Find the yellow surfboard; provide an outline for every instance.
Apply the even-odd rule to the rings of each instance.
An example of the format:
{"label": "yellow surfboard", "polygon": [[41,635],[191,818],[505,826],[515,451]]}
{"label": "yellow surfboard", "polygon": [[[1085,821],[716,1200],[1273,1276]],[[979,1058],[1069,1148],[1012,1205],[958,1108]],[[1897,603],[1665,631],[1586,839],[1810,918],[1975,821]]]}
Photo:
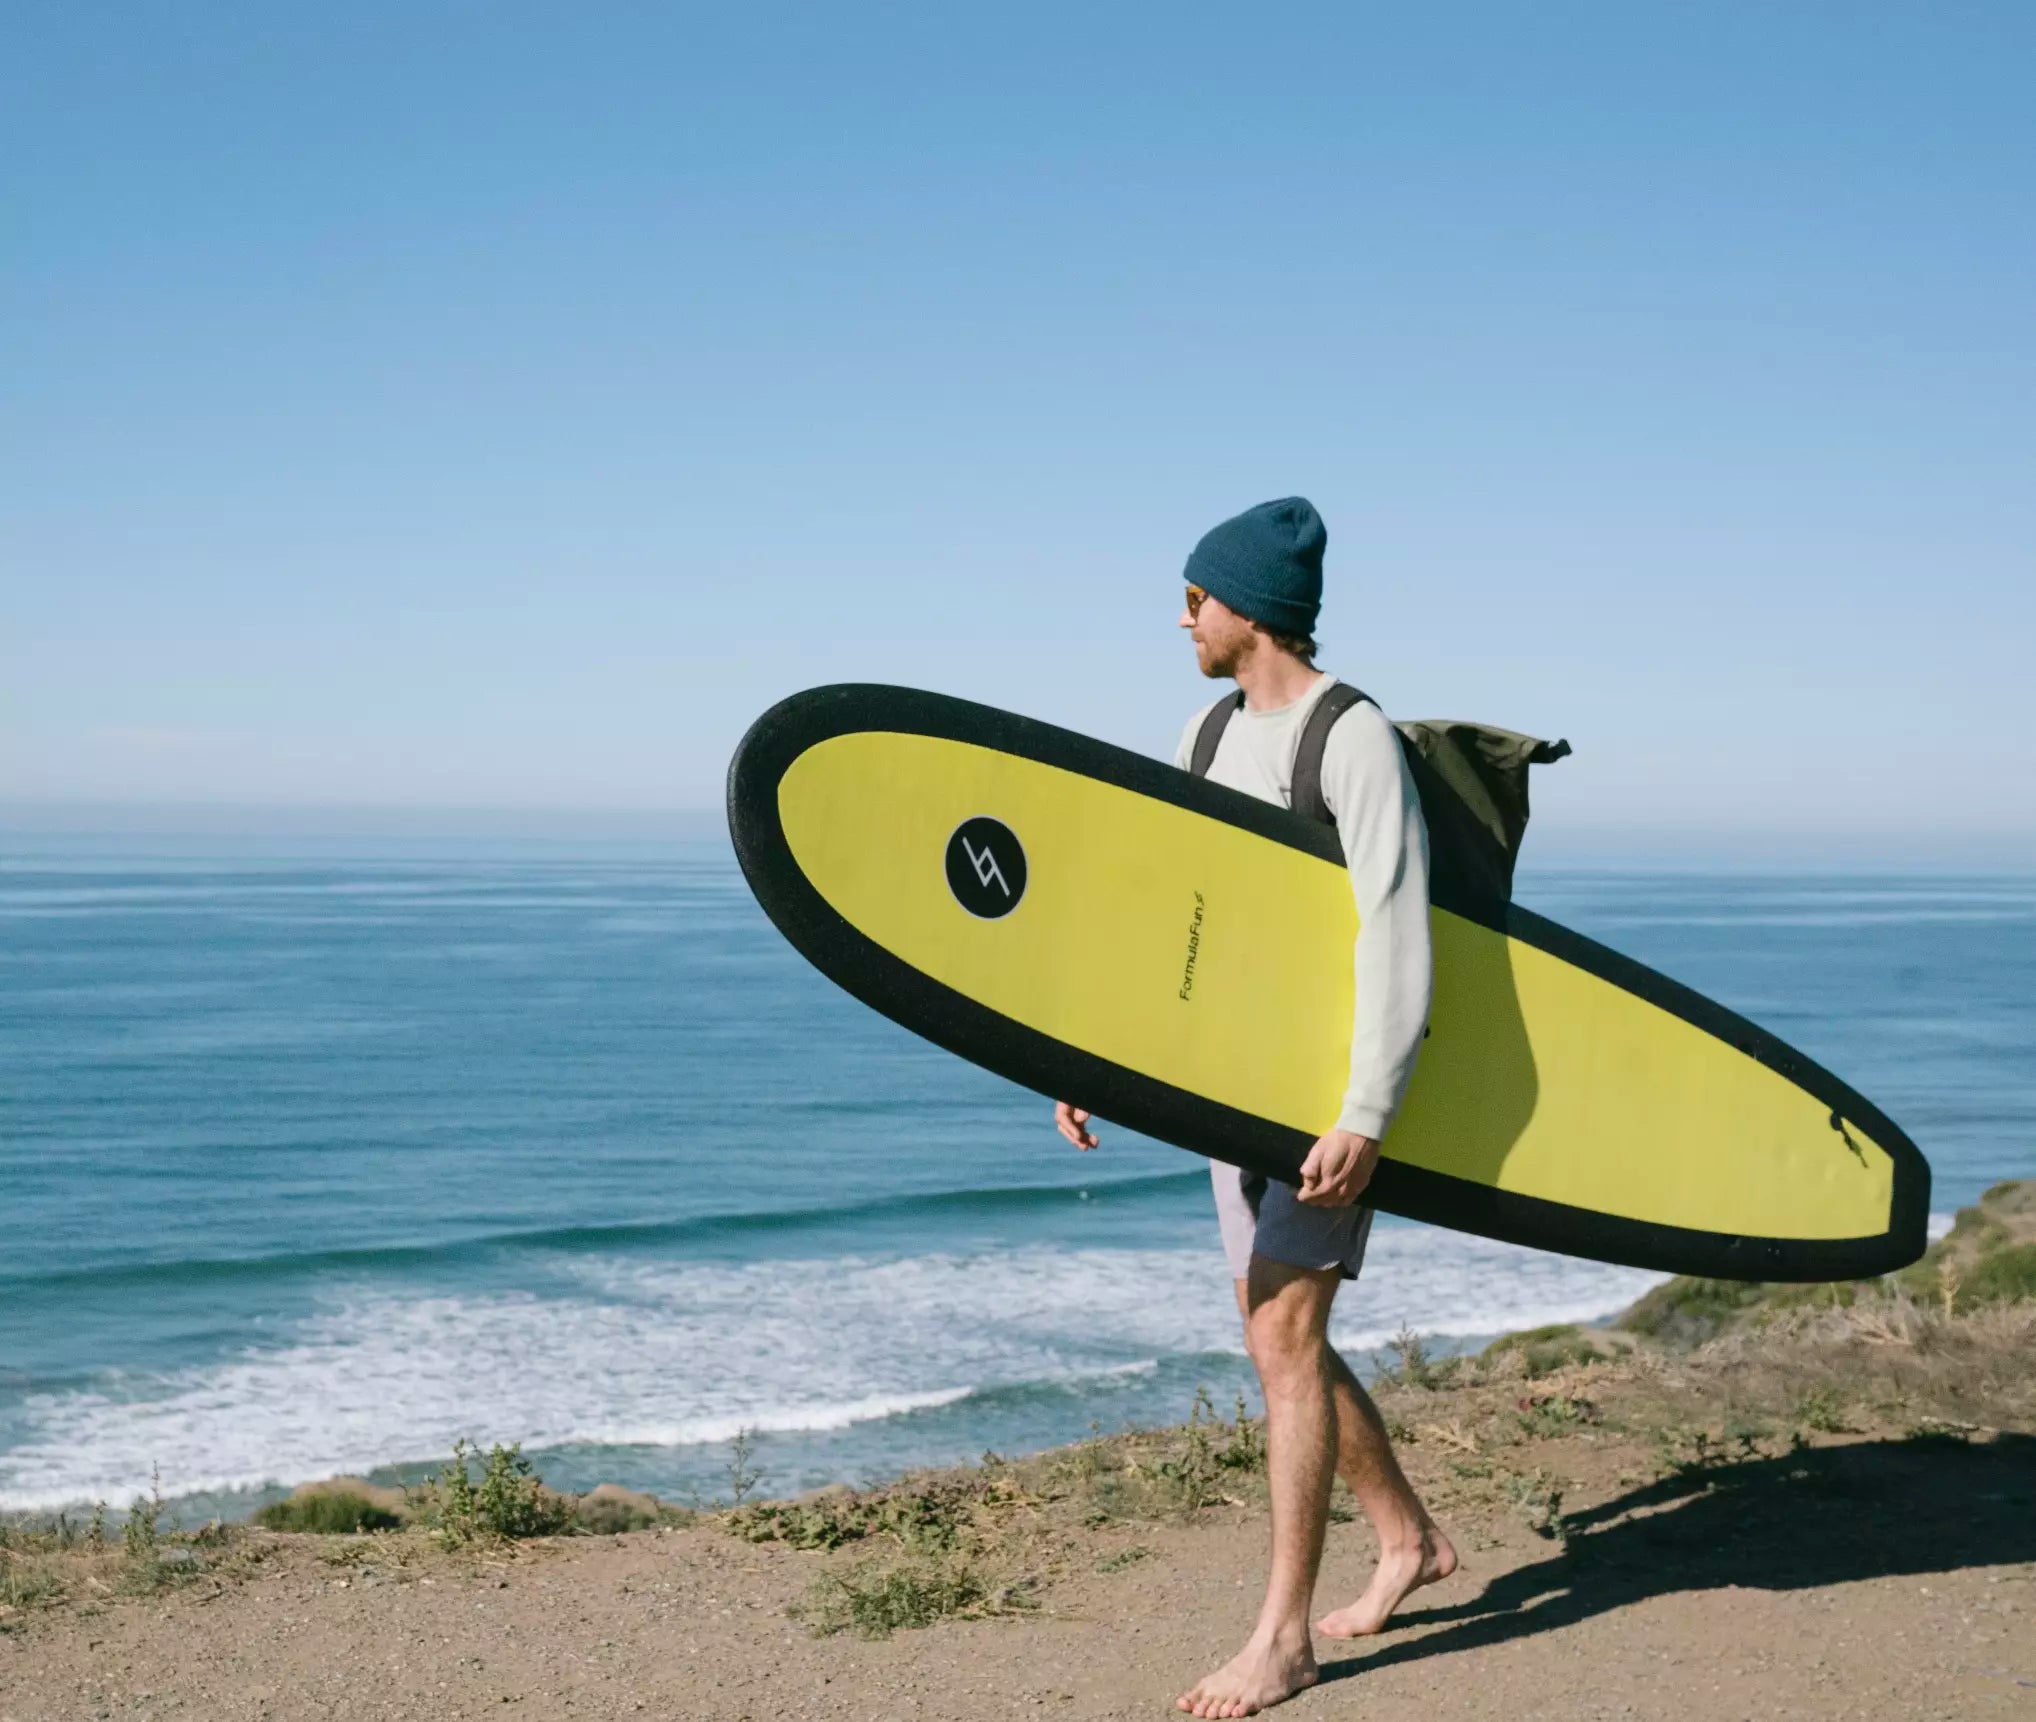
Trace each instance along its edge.
{"label": "yellow surfboard", "polygon": [[[888,686],[844,685],[800,693],[763,715],[744,738],[729,771],[729,816],[738,858],[763,909],[798,950],[846,990],[919,1034],[1012,1080],[1190,1150],[1293,1182],[1312,1141],[1335,1122],[1348,1069],[1356,915],[1334,830],[1094,739],[968,702]],[[1541,1248],[1668,1271],[1752,1279],[1820,1280],[1877,1274],[1914,1260],[1924,1246],[1930,1174],[1914,1144],[1875,1106],[1771,1035],[1675,982],[1526,910],[1436,900],[1431,911],[1437,976],[1428,1036],[1366,1199],[1386,1211]]]}

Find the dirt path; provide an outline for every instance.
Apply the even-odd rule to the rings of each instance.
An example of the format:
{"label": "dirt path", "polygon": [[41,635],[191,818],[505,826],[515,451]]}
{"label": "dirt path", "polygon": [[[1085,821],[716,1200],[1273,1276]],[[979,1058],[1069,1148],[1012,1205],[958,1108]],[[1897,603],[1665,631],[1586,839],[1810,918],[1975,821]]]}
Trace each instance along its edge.
{"label": "dirt path", "polygon": [[[1152,1717],[1247,1630],[1262,1573],[1264,1522],[1258,1507],[1217,1505],[1184,1524],[1104,1525],[1064,1556],[1037,1610],[1004,1618],[946,1621],[879,1640],[812,1635],[786,1613],[836,1557],[741,1542],[716,1525],[554,1543],[478,1560],[444,1556],[412,1540],[274,1538],[254,1577],[217,1585],[202,1577],[156,1599],[113,1598],[41,1614],[0,1637],[0,1722],[151,1717],[254,1719],[701,1717],[773,1722],[778,1718]],[[1287,1712],[1298,1717],[1784,1719],[2036,1718],[2036,1476],[2025,1437],[1967,1444],[1859,1442],[1719,1467],[1702,1481],[1591,1489],[1567,1509],[1566,1544],[1489,1509],[1455,1516],[1467,1570],[1414,1600],[1398,1630],[1361,1647],[1321,1642],[1326,1681]],[[1334,1529],[1324,1599],[1352,1595],[1366,1576],[1369,1540],[1361,1524]],[[1609,1480],[1620,1454],[1590,1455]]]}

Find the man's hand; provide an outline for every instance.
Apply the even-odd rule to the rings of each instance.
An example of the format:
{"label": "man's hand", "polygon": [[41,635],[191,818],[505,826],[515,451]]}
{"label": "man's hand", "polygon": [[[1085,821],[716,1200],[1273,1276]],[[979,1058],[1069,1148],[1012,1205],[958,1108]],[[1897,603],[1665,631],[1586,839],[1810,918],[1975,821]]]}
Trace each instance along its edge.
{"label": "man's hand", "polygon": [[1055,1121],[1059,1133],[1074,1146],[1086,1152],[1098,1147],[1098,1138],[1087,1129],[1091,1114],[1066,1102],[1056,1102]]}
{"label": "man's hand", "polygon": [[1317,1140],[1303,1164],[1298,1200],[1321,1207],[1344,1207],[1355,1203],[1370,1181],[1380,1154],[1379,1141],[1340,1129],[1331,1129]]}

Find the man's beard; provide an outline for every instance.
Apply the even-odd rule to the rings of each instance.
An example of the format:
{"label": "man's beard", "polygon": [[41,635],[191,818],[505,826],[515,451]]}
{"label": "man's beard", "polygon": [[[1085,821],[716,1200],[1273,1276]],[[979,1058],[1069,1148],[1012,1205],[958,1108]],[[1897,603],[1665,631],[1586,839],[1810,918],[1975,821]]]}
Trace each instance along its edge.
{"label": "man's beard", "polygon": [[1201,642],[1202,650],[1197,653],[1204,676],[1211,679],[1229,678],[1234,675],[1248,648],[1249,642],[1241,640],[1233,643],[1226,651],[1208,642]]}

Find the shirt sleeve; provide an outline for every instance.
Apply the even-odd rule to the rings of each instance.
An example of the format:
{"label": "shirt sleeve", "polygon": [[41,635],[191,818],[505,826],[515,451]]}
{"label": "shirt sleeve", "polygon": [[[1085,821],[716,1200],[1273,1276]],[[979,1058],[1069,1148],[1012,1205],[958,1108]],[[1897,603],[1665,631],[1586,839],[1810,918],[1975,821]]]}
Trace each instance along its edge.
{"label": "shirt sleeve", "polygon": [[1359,922],[1353,957],[1355,987],[1349,1083],[1337,1127],[1376,1139],[1384,1136],[1403,1099],[1428,1022],[1433,988],[1427,834],[1416,790],[1402,754],[1398,733],[1378,707],[1366,702],[1349,709],[1331,729],[1322,767],[1322,790],[1344,848]]}

